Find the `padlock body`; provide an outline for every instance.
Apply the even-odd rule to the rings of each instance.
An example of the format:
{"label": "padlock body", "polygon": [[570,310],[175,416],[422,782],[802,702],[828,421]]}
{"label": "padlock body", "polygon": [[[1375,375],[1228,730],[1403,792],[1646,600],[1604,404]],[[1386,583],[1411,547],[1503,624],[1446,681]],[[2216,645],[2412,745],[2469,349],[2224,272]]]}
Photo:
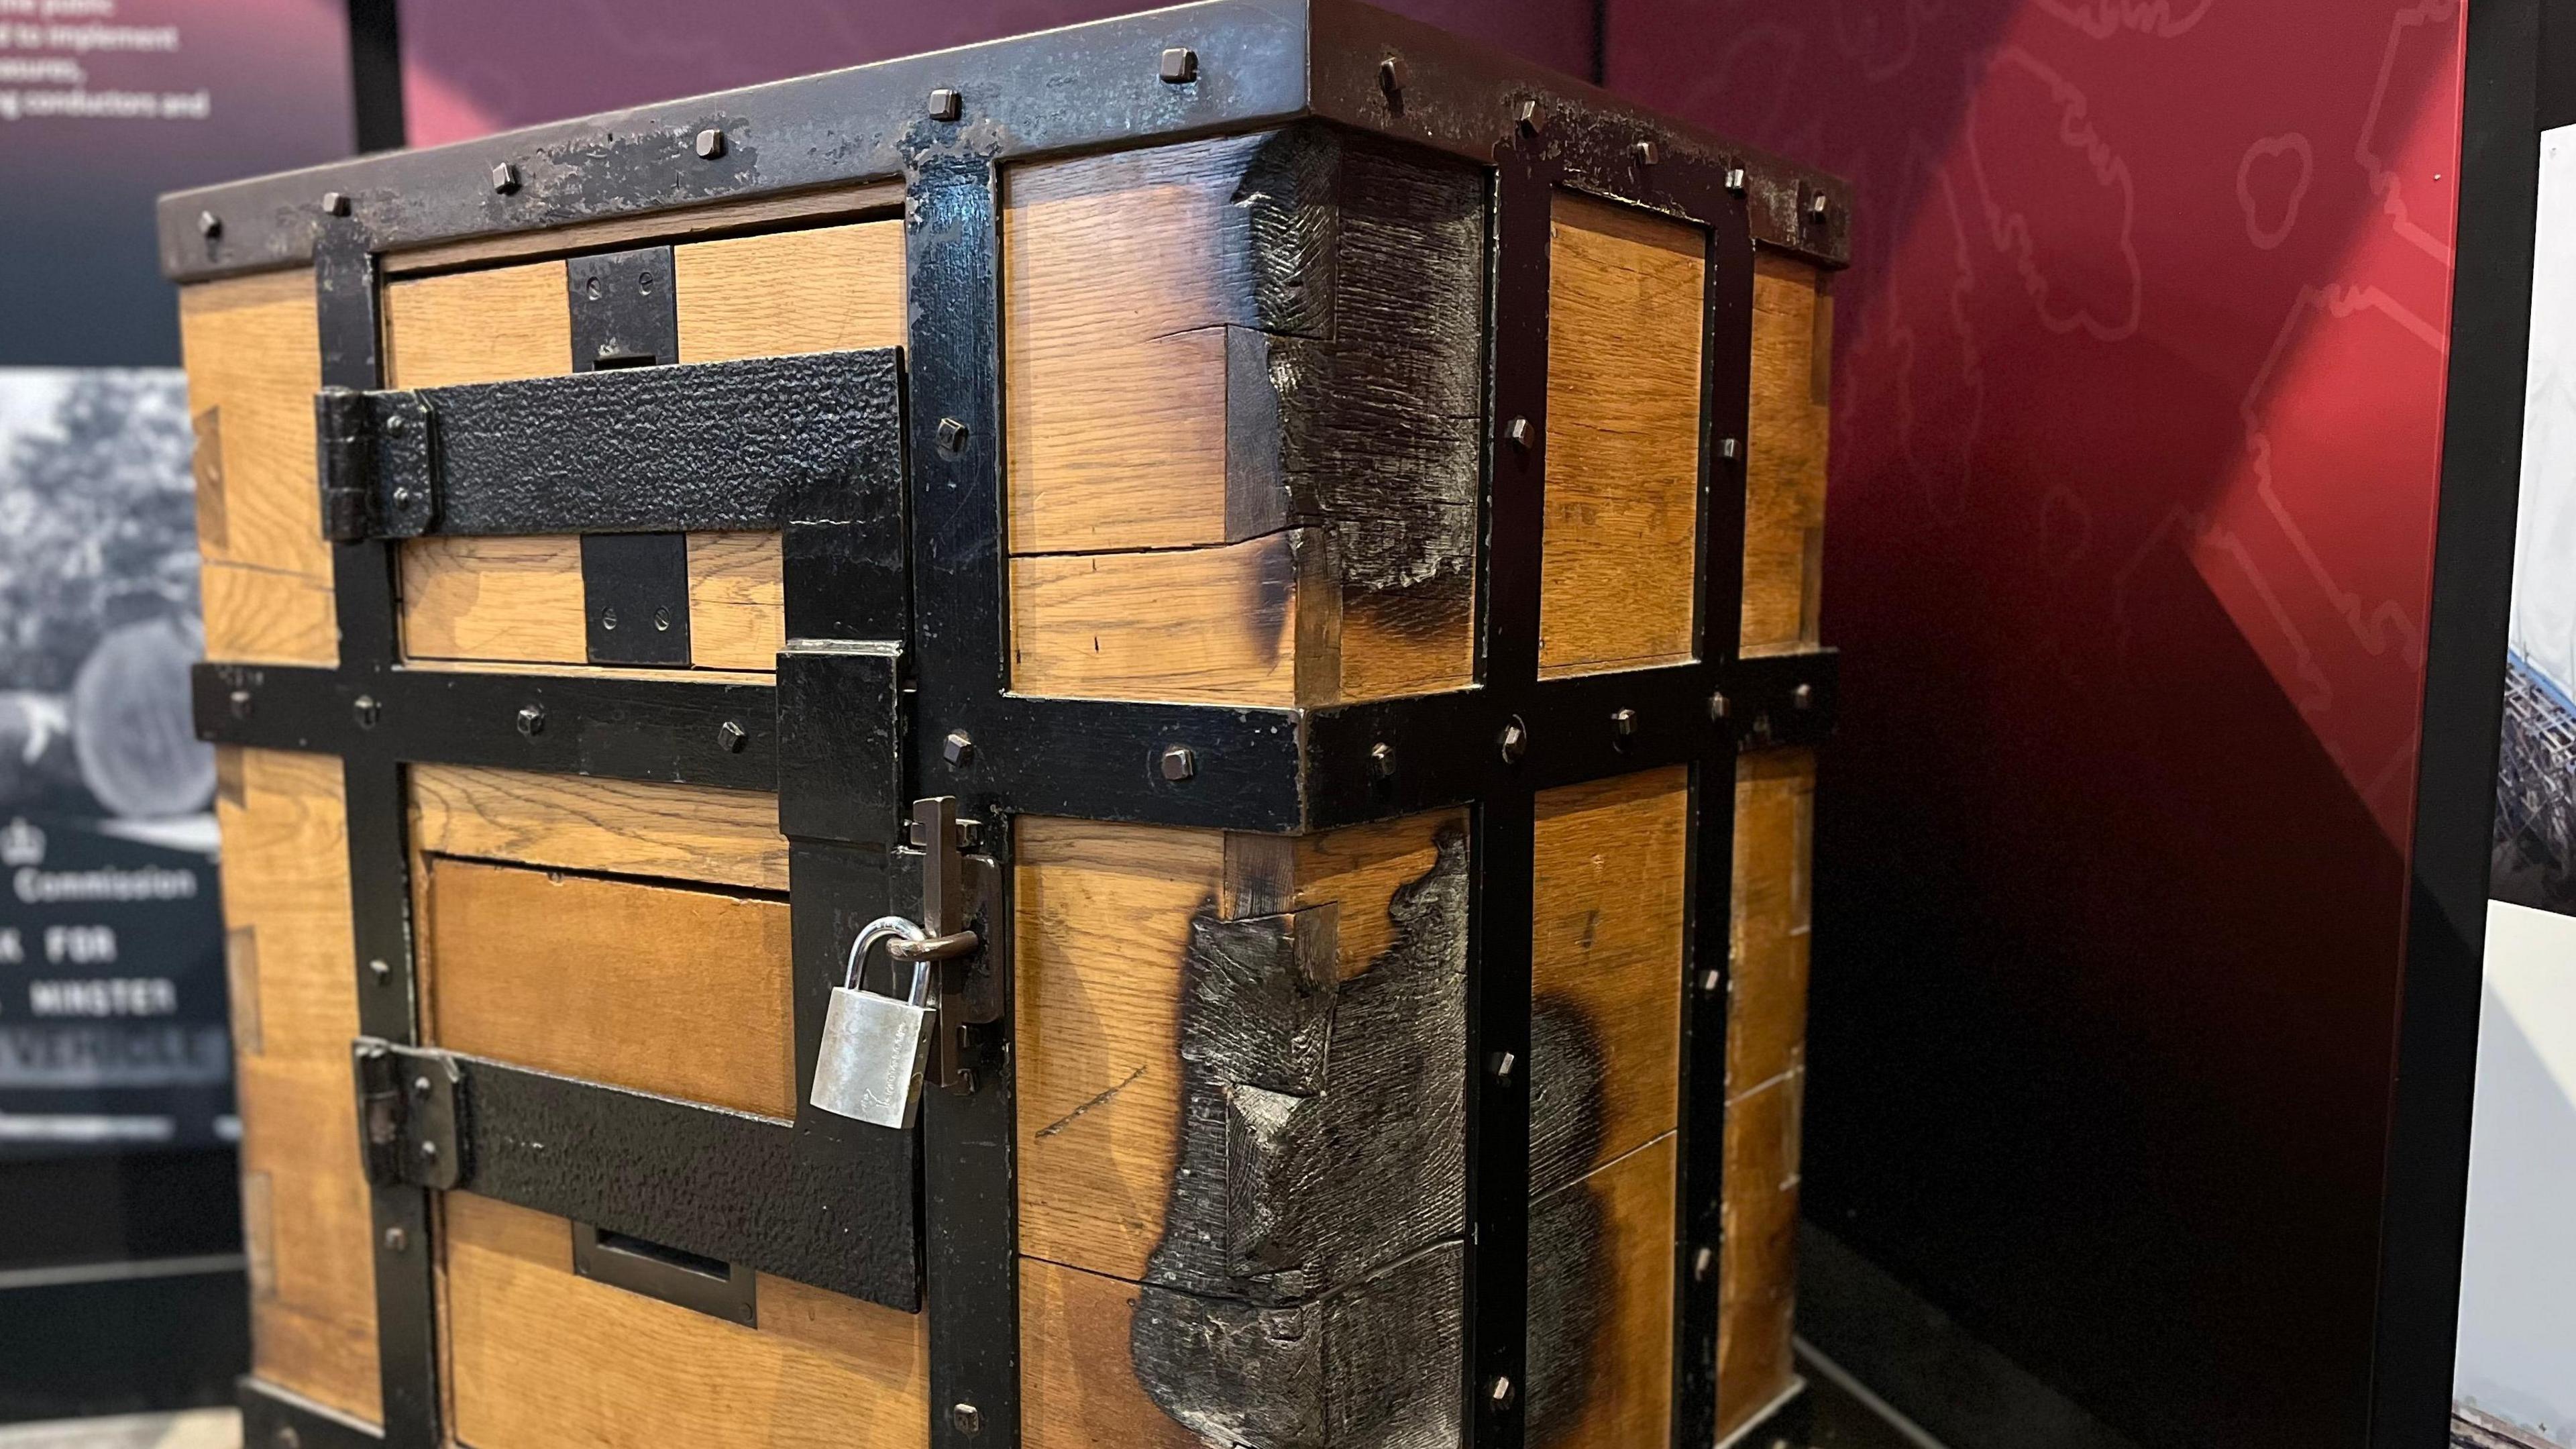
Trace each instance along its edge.
{"label": "padlock body", "polygon": [[817,1108],[858,1121],[899,1130],[914,1125],[937,1011],[933,1008],[846,986],[833,989],[825,1020],[810,1101]]}

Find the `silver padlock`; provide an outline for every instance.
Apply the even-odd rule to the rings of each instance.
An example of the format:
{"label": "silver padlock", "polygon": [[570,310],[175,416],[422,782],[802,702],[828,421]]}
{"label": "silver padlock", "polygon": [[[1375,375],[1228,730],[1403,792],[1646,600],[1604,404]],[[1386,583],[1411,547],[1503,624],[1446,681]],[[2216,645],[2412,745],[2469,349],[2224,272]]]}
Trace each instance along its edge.
{"label": "silver padlock", "polygon": [[867,924],[852,943],[844,983],[833,990],[823,1028],[810,1101],[816,1108],[865,1123],[899,1129],[913,1125],[922,1093],[926,1068],[936,1033],[938,1009],[933,997],[935,964],[929,959],[917,960],[907,1000],[865,990],[860,984],[868,955],[880,942],[920,942],[929,935],[922,927],[902,917],[888,916]]}

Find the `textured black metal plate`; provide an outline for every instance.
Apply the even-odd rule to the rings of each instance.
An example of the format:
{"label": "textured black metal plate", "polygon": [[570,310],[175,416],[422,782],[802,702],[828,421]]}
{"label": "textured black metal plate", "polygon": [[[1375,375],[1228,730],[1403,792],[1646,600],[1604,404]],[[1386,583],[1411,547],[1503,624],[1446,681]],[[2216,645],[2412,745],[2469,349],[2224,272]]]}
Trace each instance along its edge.
{"label": "textured black metal plate", "polygon": [[[373,497],[364,534],[338,533],[337,538],[705,530],[767,530],[783,525],[789,500],[827,490],[865,468],[872,451],[900,460],[902,422],[895,350],[878,349],[604,371],[364,396],[365,419],[334,421],[335,436],[380,440],[414,437],[417,427],[396,425],[425,411],[431,436],[427,448],[350,444],[325,451],[324,498]],[[346,523],[353,511],[340,502],[333,517]]]}
{"label": "textured black metal plate", "polygon": [[236,1402],[241,1414],[241,1444],[263,1449],[382,1449],[385,1439],[381,1430],[250,1375],[236,1380]]}
{"label": "textured black metal plate", "polygon": [[691,662],[688,554],[687,534],[675,532],[647,533],[584,533],[580,538],[587,662],[602,665],[685,667]]}

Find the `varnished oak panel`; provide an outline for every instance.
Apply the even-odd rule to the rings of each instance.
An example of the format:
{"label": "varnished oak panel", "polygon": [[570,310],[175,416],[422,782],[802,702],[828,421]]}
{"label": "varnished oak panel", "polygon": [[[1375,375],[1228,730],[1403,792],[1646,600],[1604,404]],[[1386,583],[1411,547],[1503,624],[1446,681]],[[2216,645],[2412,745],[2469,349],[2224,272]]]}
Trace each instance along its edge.
{"label": "varnished oak panel", "polygon": [[1699,228],[1670,218],[1568,192],[1557,193],[1552,225],[1540,655],[1542,676],[1557,676],[1641,667],[1691,658],[1697,543],[1706,236]]}
{"label": "varnished oak panel", "polygon": [[776,892],[788,889],[788,848],[778,830],[775,794],[465,766],[423,764],[409,768],[413,847],[422,853],[467,857],[560,869],[672,878]]}
{"label": "varnished oak panel", "polygon": [[1730,1096],[1752,1090],[1802,1065],[1811,932],[1811,873],[1815,756],[1809,749],[1754,752],[1742,757],[1738,767],[1731,990],[1728,1038],[1728,1088]]}
{"label": "varnished oak panel", "polygon": [[[1666,1444],[1669,1440],[1673,1357],[1673,1224],[1677,1138],[1669,1132],[1605,1164],[1586,1177],[1533,1204],[1532,1300],[1538,1303],[1560,1293],[1577,1321],[1557,1324],[1532,1321],[1533,1397],[1529,1405],[1530,1449],[1625,1449]],[[1555,1389],[1538,1379],[1535,1360],[1566,1351],[1584,1355],[1569,1385],[1579,1395],[1560,1405],[1546,1396]],[[1588,1242],[1554,1243],[1550,1237],[1570,1223],[1597,1222],[1598,1236]],[[1572,1273],[1581,1281],[1548,1284],[1544,1276]]]}
{"label": "varnished oak panel", "polygon": [[410,389],[555,376],[572,372],[570,307],[565,266],[559,259],[389,282],[383,289],[383,370],[387,387]]}
{"label": "varnished oak panel", "polygon": [[1550,1185],[1633,1150],[1676,1127],[1690,801],[1688,772],[1675,767],[1543,791],[1536,800],[1532,981],[1534,1021],[1562,1023],[1560,1032],[1534,1031],[1532,1062],[1534,1175]]}
{"label": "varnished oak panel", "polygon": [[764,1275],[757,1281],[758,1328],[747,1327],[573,1275],[567,1221],[465,1193],[444,1194],[442,1323],[453,1434],[472,1449],[657,1449],[678,1444],[713,1449],[901,1449],[928,1443],[926,1319]]}
{"label": "varnished oak panel", "polygon": [[253,1370],[272,1383],[369,1421],[380,1418],[369,1191],[360,1168],[348,1053],[358,1025],[342,773],[335,757],[227,747],[219,749],[217,814],[227,854],[221,877],[229,970],[236,989],[236,1088],[243,1128],[241,1147],[246,1251],[251,1265]]}
{"label": "varnished oak panel", "polygon": [[1765,251],[1756,259],[1752,340],[1752,388],[1746,468],[1745,590],[1741,626],[1745,654],[1793,651],[1816,644],[1829,436],[1833,310],[1827,275],[1801,260]]}
{"label": "varnished oak panel", "polygon": [[441,537],[408,540],[399,545],[402,643],[406,657],[524,663],[581,663],[587,656],[579,543],[573,536]]}
{"label": "varnished oak panel", "polygon": [[1802,1073],[1791,1073],[1729,1103],[1725,1150],[1725,1197],[1722,1212],[1718,1370],[1720,1431],[1726,1433],[1775,1400],[1795,1376],[1792,1344]]}
{"label": "varnished oak panel", "polygon": [[437,1046],[592,1081],[783,1118],[793,1116],[796,1102],[788,906],[780,901],[429,856],[421,858],[421,974],[430,1040]]}
{"label": "varnished oak panel", "polygon": [[902,221],[890,219],[683,244],[673,249],[680,362],[689,363],[904,345],[906,334]]}
{"label": "varnished oak panel", "polygon": [[782,542],[778,532],[718,532],[690,534],[686,540],[692,664],[695,668],[774,672],[785,638]]}
{"label": "varnished oak panel", "polygon": [[396,277],[583,251],[664,243],[679,244],[755,228],[800,223],[819,224],[863,215],[899,212],[905,193],[899,180],[731,200],[671,211],[607,217],[540,231],[500,234],[433,243],[387,254],[382,263],[385,274]]}
{"label": "varnished oak panel", "polygon": [[1137,1382],[1127,1357],[1139,1289],[1132,1282],[1026,1257],[1021,1264],[1021,1325],[1023,1449],[1203,1449],[1203,1441],[1163,1411]]}
{"label": "varnished oak panel", "polygon": [[1313,606],[1331,591],[1301,586],[1301,574],[1312,575],[1298,534],[1277,534],[1232,545],[1171,551],[1021,557],[1010,560],[1012,687],[1028,695],[1289,706],[1310,696],[1301,678],[1330,658],[1324,649],[1306,647],[1337,620]]}
{"label": "varnished oak panel", "polygon": [[314,276],[299,269],[191,285],[180,293],[180,328],[194,435],[201,578],[208,658],[252,662],[332,665],[338,658],[330,547],[321,535],[313,396],[319,385],[320,360]]}

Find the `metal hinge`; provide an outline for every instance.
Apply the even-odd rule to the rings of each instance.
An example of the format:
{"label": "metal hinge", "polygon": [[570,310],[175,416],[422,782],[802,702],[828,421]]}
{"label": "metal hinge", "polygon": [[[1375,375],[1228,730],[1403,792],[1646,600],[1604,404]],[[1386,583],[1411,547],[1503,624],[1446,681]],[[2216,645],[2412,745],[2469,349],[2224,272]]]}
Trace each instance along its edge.
{"label": "metal hinge", "polygon": [[430,530],[436,515],[435,424],[429,405],[420,393],[401,391],[367,392],[333,386],[315,395],[324,534],[334,542],[416,537]]}
{"label": "metal hinge", "polygon": [[444,1190],[456,1187],[465,1176],[464,1073],[452,1054],[433,1049],[395,1045],[382,1039],[362,1037],[354,1041],[353,1056],[361,1144],[368,1180],[379,1186],[407,1185]]}

